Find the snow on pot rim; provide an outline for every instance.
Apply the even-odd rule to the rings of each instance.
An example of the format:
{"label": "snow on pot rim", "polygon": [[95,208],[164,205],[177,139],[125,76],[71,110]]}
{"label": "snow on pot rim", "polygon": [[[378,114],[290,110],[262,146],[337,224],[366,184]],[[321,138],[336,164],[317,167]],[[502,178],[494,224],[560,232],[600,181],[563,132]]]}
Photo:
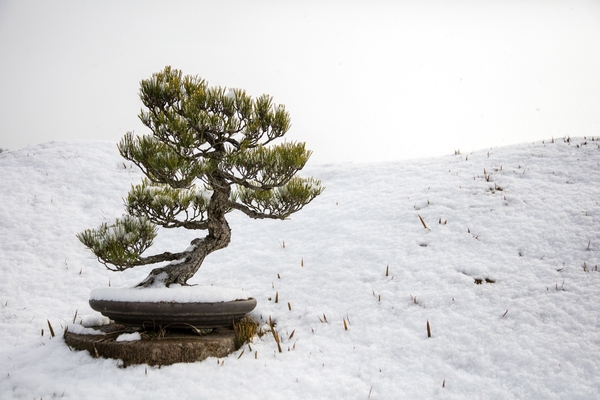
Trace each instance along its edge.
{"label": "snow on pot rim", "polygon": [[210,286],[178,286],[172,285],[171,287],[151,288],[117,288],[109,287],[93,289],[90,294],[90,300],[124,302],[142,302],[157,303],[166,302],[189,303],[211,303],[228,302],[249,299],[253,297],[246,291],[239,289],[233,289]]}

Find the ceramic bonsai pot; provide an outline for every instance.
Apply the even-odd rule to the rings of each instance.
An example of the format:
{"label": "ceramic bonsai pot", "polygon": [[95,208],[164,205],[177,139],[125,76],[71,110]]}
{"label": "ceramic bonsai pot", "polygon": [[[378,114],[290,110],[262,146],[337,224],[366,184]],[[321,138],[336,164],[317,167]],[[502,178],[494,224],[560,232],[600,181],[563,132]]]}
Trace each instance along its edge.
{"label": "ceramic bonsai pot", "polygon": [[220,302],[174,302],[116,301],[112,300],[90,299],[89,303],[92,309],[96,310],[117,323],[134,327],[147,327],[158,326],[174,328],[188,328],[192,326],[199,329],[203,329],[230,326],[256,307],[257,301],[253,297],[248,299]]}

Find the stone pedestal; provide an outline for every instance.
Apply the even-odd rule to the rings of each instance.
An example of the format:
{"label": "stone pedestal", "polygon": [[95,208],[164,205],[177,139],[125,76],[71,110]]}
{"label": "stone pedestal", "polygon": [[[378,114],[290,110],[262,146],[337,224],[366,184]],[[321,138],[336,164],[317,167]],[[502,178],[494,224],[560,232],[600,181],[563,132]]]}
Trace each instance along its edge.
{"label": "stone pedestal", "polygon": [[102,357],[122,360],[124,366],[136,364],[147,364],[151,366],[169,365],[177,363],[201,361],[209,357],[224,357],[235,351],[235,334],[233,329],[225,328],[216,328],[210,333],[201,336],[190,331],[180,330],[176,331],[141,333],[142,340],[125,342],[116,342],[117,337],[124,333],[132,333],[131,329],[127,330],[122,324],[111,324],[93,328],[105,332],[105,335],[83,335],[66,332],[64,338],[67,345],[77,350],[86,350],[94,357]]}

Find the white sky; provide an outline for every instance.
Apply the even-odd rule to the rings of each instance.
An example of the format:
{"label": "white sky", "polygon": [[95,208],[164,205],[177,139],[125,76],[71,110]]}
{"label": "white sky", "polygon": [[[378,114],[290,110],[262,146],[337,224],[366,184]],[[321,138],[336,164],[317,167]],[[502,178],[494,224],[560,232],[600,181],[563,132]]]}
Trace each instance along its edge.
{"label": "white sky", "polygon": [[379,1],[114,1],[50,1],[0,0],[0,148],[14,149],[47,141],[104,139],[117,142],[125,132],[148,133],[136,117],[141,106],[137,93],[139,82],[168,65],[205,78],[212,84],[246,89],[251,95],[270,94],[290,112],[293,125],[288,138],[307,142],[315,162],[396,160],[437,155],[562,136],[600,136],[600,2],[543,0],[519,1]]}

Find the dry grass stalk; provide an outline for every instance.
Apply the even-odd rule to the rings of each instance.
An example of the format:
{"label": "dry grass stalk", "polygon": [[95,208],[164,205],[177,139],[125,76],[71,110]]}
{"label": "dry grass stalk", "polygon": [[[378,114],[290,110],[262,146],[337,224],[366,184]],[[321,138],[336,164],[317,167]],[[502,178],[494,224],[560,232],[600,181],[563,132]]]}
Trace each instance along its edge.
{"label": "dry grass stalk", "polygon": [[249,343],[258,332],[259,328],[258,322],[248,315],[233,324],[234,328],[235,336],[235,348],[238,349],[242,347],[245,343]]}
{"label": "dry grass stalk", "polygon": [[427,332],[428,338],[431,338],[431,331],[429,322],[427,319]]}
{"label": "dry grass stalk", "polygon": [[271,332],[273,336],[275,341],[276,341],[279,353],[282,353],[282,351],[280,343],[280,339],[278,334],[274,327],[274,324],[271,318],[269,318],[269,323],[271,330]]}
{"label": "dry grass stalk", "polygon": [[51,337],[55,337],[55,334],[52,326],[49,320],[47,318],[47,322],[51,336]]}
{"label": "dry grass stalk", "polygon": [[432,230],[428,228],[423,218],[418,214],[418,216],[424,228],[431,231]]}

